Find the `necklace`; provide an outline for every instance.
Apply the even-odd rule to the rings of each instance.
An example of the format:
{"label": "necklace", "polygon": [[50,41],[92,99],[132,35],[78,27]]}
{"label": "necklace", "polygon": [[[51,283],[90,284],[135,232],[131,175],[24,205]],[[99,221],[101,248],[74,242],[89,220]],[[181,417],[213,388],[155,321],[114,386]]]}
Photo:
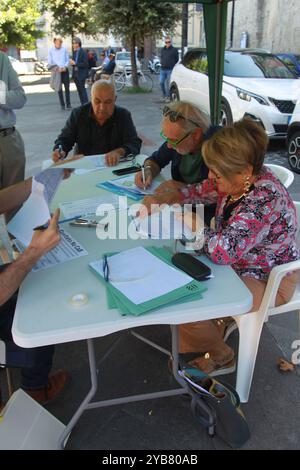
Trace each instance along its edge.
{"label": "necklace", "polygon": [[239,196],[235,196],[229,195],[227,201],[227,203],[233,203],[239,200],[248,194],[251,188],[251,185],[250,178],[248,175],[244,180],[244,193]]}
{"label": "necklace", "polygon": [[233,203],[239,200],[245,196],[249,193],[249,189],[246,191],[241,195],[239,196],[234,197],[236,196],[229,195],[227,201],[227,203]]}

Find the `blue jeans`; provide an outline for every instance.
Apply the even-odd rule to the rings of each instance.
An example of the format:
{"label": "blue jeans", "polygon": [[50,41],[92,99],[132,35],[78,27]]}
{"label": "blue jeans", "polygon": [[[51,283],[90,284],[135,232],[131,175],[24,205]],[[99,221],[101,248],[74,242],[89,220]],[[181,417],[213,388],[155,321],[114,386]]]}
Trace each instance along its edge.
{"label": "blue jeans", "polygon": [[160,72],[160,86],[162,91],[163,97],[170,97],[170,78],[172,70],[173,69],[161,69]]}
{"label": "blue jeans", "polygon": [[48,376],[52,366],[52,362],[54,351],[54,346],[48,346],[33,348],[21,348],[14,343],[12,337],[11,330],[16,303],[17,298],[17,294],[14,294],[4,305],[0,306],[0,338],[5,341],[6,347],[6,365],[9,367],[21,367],[22,384],[22,388],[27,389],[38,389],[48,385]]}

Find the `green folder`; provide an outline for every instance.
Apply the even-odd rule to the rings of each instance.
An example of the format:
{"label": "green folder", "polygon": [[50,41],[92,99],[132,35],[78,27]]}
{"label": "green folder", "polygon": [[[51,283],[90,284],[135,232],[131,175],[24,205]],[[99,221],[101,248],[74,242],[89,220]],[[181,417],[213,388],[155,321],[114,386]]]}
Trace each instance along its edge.
{"label": "green folder", "polygon": [[[135,304],[111,284],[105,281],[103,277],[90,265],[91,270],[95,273],[106,287],[106,291],[108,306],[108,308],[119,308],[122,315],[133,315],[137,316],[147,312],[167,305],[201,299],[202,297],[201,293],[206,290],[206,289],[200,281],[193,280],[186,285],[160,296],[140,304]],[[172,255],[166,248],[148,247],[147,250],[155,256],[173,267],[171,260]],[[112,255],[113,253],[107,254]]]}

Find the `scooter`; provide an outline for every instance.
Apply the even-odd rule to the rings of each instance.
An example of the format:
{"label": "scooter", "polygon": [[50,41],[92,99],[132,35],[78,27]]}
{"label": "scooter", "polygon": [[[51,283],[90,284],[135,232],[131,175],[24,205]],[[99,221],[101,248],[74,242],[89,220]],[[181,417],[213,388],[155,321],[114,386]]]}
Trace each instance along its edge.
{"label": "scooter", "polygon": [[36,61],[34,65],[34,73],[37,74],[42,74],[49,71],[47,62],[43,61]]}
{"label": "scooter", "polygon": [[151,73],[159,74],[161,66],[159,58],[156,56],[154,56],[154,58],[149,60],[148,65],[148,67]]}

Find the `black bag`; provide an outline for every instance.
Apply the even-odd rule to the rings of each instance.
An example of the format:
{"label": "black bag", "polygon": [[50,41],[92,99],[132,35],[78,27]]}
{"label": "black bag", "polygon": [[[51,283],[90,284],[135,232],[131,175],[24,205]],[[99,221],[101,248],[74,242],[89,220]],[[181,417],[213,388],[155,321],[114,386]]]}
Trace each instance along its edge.
{"label": "black bag", "polygon": [[226,444],[233,448],[240,448],[250,437],[250,431],[240,406],[240,402],[239,395],[233,387],[225,382],[215,379],[193,367],[183,367],[179,373],[185,380],[189,388],[192,398],[191,407],[195,418],[204,426],[211,430],[210,434],[216,433]]}
{"label": "black bag", "polygon": [[172,263],[177,267],[185,272],[192,277],[198,281],[202,281],[208,279],[211,274],[211,269],[206,265],[191,255],[186,253],[177,253],[172,256]]}

